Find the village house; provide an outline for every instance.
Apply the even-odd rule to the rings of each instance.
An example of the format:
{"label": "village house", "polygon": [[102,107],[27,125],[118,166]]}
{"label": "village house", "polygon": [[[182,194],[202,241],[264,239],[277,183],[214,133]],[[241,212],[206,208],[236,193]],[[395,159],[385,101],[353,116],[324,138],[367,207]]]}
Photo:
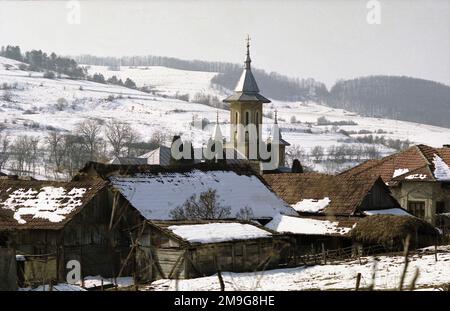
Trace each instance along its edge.
{"label": "village house", "polygon": [[356,217],[377,214],[409,215],[391,195],[389,190],[380,177],[368,178],[349,177],[307,172],[309,173],[296,173],[264,174],[263,178],[282,199],[289,204],[302,216],[321,215],[329,217]]}
{"label": "village house", "polygon": [[[193,165],[170,166],[166,167],[151,165],[131,166],[94,163],[89,163],[75,178],[75,180],[101,179],[109,183],[112,190],[117,196],[118,205],[128,204],[139,212],[145,220],[135,227],[134,235],[136,274],[146,280],[162,277],[189,277],[212,274],[219,269],[230,271],[246,271],[257,269],[259,264],[263,264],[264,258],[271,258],[262,268],[284,264],[288,260],[289,242],[280,235],[260,226],[272,220],[276,214],[296,215],[295,210],[278,197],[249,165],[231,165],[224,163],[201,163]],[[209,191],[214,191],[214,205],[227,211],[219,219],[174,219],[173,211]],[[191,234],[196,234],[196,239],[190,239]],[[219,231],[222,238],[215,236]],[[281,252],[282,247],[286,253]]]}
{"label": "village house", "polygon": [[389,187],[393,195],[404,209],[416,216],[442,229],[444,233],[449,232],[450,220],[450,146],[445,146],[441,148],[435,148],[424,145],[416,145],[398,153],[386,157],[379,160],[371,160],[363,163],[340,174],[340,176],[364,178],[366,176],[380,176]]}
{"label": "village house", "polygon": [[115,276],[122,263],[122,259],[128,254],[131,241],[128,234],[124,230],[135,225],[140,215],[125,205],[118,208],[121,212],[112,215],[113,195],[109,192],[106,181],[100,180],[61,182],[2,179],[0,183],[0,234],[3,238],[6,245],[16,250],[19,269],[19,282],[23,286],[38,283],[66,280],[67,271],[66,266],[69,261],[76,260],[81,264],[81,277],[91,275]]}
{"label": "village house", "polygon": [[438,243],[441,236],[435,228],[402,208],[380,176],[374,175],[355,176],[349,175],[331,175],[315,173],[285,173],[281,174],[264,174],[264,178],[274,191],[297,211],[298,216],[294,217],[287,215],[277,215],[265,226],[278,232],[295,234],[296,240],[296,249],[301,255],[311,244],[317,249],[321,243],[323,248],[331,249],[342,248],[350,245],[357,246],[380,246],[382,250],[398,250],[403,249],[405,240],[408,235],[411,242],[410,247],[416,247],[426,246]]}
{"label": "village house", "polygon": [[254,271],[276,268],[288,264],[292,250],[290,239],[253,222],[238,220],[196,220],[194,221],[147,221],[143,229],[139,228],[138,246],[136,246],[136,259],[137,273],[142,281],[150,281],[161,278],[193,278],[215,274],[219,271],[231,271],[235,272]]}

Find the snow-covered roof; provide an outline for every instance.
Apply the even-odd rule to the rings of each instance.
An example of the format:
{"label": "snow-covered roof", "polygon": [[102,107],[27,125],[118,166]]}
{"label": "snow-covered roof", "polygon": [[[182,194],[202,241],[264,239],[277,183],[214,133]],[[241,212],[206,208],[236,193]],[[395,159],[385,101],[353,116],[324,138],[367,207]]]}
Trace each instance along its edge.
{"label": "snow-covered roof", "polygon": [[435,154],[434,155],[433,161],[434,167],[434,175],[437,180],[442,181],[450,181],[450,168],[444,160],[439,156]]}
{"label": "snow-covered roof", "polygon": [[268,223],[265,226],[269,229],[282,233],[306,234],[329,235],[343,235],[349,232],[352,228],[339,226],[339,222],[337,221],[322,220],[310,218],[294,217],[278,214]]}
{"label": "snow-covered roof", "polygon": [[199,243],[203,244],[237,240],[243,240],[272,237],[272,233],[250,224],[245,224],[234,222],[214,222],[210,223],[204,224],[180,225],[173,225],[166,228],[175,234],[191,243]]}
{"label": "snow-covered roof", "polygon": [[407,168],[399,168],[394,170],[392,178],[394,178],[398,176],[400,176],[409,172],[409,169]]}
{"label": "snow-covered roof", "polygon": [[102,181],[92,182],[57,182],[35,181],[11,180],[0,181],[0,227],[37,228],[59,228],[84,206],[96,193],[100,189],[106,184]]}
{"label": "snow-covered roof", "polygon": [[317,213],[321,212],[328,206],[331,201],[328,197],[326,197],[322,199],[304,199],[291,206],[297,211],[302,212]]}
{"label": "snow-covered roof", "polygon": [[255,219],[270,218],[280,212],[293,215],[297,213],[267,187],[256,175],[248,174],[241,174],[235,171],[213,170],[207,171],[195,169],[184,172],[154,172],[140,173],[124,176],[113,176],[109,177],[112,184],[145,218],[155,220],[171,220],[170,211],[183,205],[193,194],[197,196],[211,189],[216,190],[218,201],[222,206],[231,208],[230,218],[234,218],[242,208],[250,208]]}
{"label": "snow-covered roof", "polygon": [[391,209],[387,209],[373,210],[369,210],[362,212],[366,215],[381,215],[379,214],[385,215],[389,215],[408,216],[413,216],[406,211],[406,210],[398,208],[393,208]]}

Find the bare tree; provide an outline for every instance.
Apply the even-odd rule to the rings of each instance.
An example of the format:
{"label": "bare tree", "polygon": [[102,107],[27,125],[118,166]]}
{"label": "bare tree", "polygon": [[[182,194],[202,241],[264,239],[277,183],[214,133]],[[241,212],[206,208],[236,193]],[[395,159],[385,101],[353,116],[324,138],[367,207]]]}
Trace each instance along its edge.
{"label": "bare tree", "polygon": [[28,136],[18,136],[11,147],[11,151],[12,157],[14,161],[13,169],[17,171],[20,174],[27,172],[35,173],[35,170],[38,158],[38,147],[39,139],[34,137]]}
{"label": "bare tree", "polygon": [[97,159],[98,155],[98,150],[101,139],[100,135],[101,133],[102,126],[98,120],[92,119],[86,119],[76,125],[76,133],[81,137],[86,148],[87,152],[89,156],[88,160],[93,161]]}
{"label": "bare tree", "polygon": [[113,150],[113,156],[120,156],[123,154],[123,150],[129,142],[131,136],[133,131],[132,127],[128,123],[119,122],[115,120],[110,120],[112,121],[106,122],[105,135],[111,146]]}
{"label": "bare tree", "polygon": [[119,122],[115,120],[111,120],[110,122],[106,123],[105,135],[113,150],[113,156],[120,156],[124,154],[124,149],[128,146],[127,154],[130,155],[130,148],[139,138],[139,134],[127,123]]}
{"label": "bare tree", "polygon": [[54,169],[56,173],[61,173],[63,168],[63,161],[66,154],[64,143],[64,136],[55,131],[52,131],[46,136],[45,141],[48,148],[50,163],[54,165]]}
{"label": "bare tree", "polygon": [[288,161],[288,163],[292,164],[293,160],[298,159],[303,163],[306,157],[306,153],[304,149],[300,146],[299,145],[295,145],[291,147],[290,147],[286,153],[286,157]]}
{"label": "bare tree", "polygon": [[7,134],[0,133],[0,170],[3,169],[8,160],[10,155],[9,151],[10,147],[10,142],[9,138]]}
{"label": "bare tree", "polygon": [[321,146],[316,146],[312,149],[311,154],[311,155],[317,163],[321,161],[323,159],[324,153],[324,148]]}
{"label": "bare tree", "polygon": [[241,208],[237,214],[236,213],[236,218],[243,220],[250,220],[254,218],[254,214],[252,208],[246,206],[242,208]]}
{"label": "bare tree", "polygon": [[86,161],[88,161],[89,154],[88,154],[82,137],[75,135],[64,135],[63,140],[63,148],[65,152],[63,163],[64,170],[67,171],[68,176],[72,176],[84,165]]}
{"label": "bare tree", "polygon": [[209,219],[221,219],[230,216],[231,212],[231,208],[226,206],[222,206],[219,201],[219,197],[216,190],[210,188],[206,191],[201,193],[198,199],[195,194],[185,201],[185,203],[181,206],[179,206],[170,211],[170,215],[172,219],[179,220]]}

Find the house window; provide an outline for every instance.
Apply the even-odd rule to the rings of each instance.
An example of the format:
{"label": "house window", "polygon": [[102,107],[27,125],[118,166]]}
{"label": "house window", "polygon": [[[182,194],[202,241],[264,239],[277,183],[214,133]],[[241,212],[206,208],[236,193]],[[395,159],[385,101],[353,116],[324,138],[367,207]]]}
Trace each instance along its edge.
{"label": "house window", "polygon": [[245,119],[246,117],[245,121],[245,125],[248,125],[249,123],[249,115],[250,115],[248,111],[247,111],[245,115],[246,116]]}
{"label": "house window", "polygon": [[445,202],[443,201],[437,201],[436,204],[436,214],[441,214],[446,212],[445,206]]}
{"label": "house window", "polygon": [[419,218],[425,218],[425,202],[419,201],[409,201],[408,204],[408,211],[412,213],[415,216]]}

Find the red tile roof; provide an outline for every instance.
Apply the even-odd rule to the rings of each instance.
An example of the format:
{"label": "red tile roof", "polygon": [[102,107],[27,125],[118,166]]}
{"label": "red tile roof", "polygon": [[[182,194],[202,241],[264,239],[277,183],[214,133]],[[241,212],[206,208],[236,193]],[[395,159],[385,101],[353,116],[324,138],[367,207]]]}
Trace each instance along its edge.
{"label": "red tile roof", "polygon": [[[58,182],[30,180],[14,180],[6,179],[0,181],[0,230],[27,229],[60,229],[85,207],[97,193],[108,184],[103,180],[76,182]],[[17,210],[21,208],[30,208],[29,204],[22,206],[25,201],[45,200],[48,194],[41,190],[45,187],[63,188],[64,197],[58,197],[57,191],[51,199],[62,206],[68,202],[68,194],[74,189],[83,188],[87,190],[79,196],[80,205],[75,207],[70,213],[65,215],[61,221],[57,222],[53,222],[44,218],[33,218],[32,213],[28,214],[21,214],[20,218],[26,222],[22,224],[14,217]],[[43,212],[47,206],[42,206],[40,211]],[[39,208],[37,203],[32,208]]]}
{"label": "red tile roof", "polygon": [[[415,181],[434,181],[436,180],[433,174],[434,168],[433,160],[436,155],[442,158],[444,162],[450,165],[450,148],[435,148],[425,145],[415,145],[401,152],[391,155],[379,160],[373,160],[365,162],[355,167],[341,173],[340,176],[381,176],[384,182],[391,184],[395,184],[402,180]],[[425,179],[408,179],[407,177],[414,174],[423,174],[427,176]],[[394,176],[394,171],[403,169],[408,171],[399,176]]]}
{"label": "red tile roof", "polygon": [[380,183],[386,190],[389,194],[389,191],[382,181],[378,176],[372,178],[365,176],[361,177],[347,176],[338,176],[316,173],[286,173],[282,174],[265,174],[263,177],[275,192],[284,200],[289,204],[293,205],[305,199],[315,199],[320,200],[326,197],[330,199],[329,205],[324,209],[324,213],[338,215],[354,215],[364,198],[368,195],[370,191],[376,183]]}

